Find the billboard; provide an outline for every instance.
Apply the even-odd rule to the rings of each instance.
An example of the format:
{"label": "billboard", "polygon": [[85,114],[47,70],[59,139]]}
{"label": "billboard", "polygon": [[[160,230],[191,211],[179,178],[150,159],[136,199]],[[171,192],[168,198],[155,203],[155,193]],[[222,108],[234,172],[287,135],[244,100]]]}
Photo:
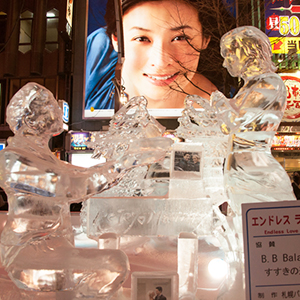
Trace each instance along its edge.
{"label": "billboard", "polygon": [[[122,65],[121,78],[117,78],[116,71],[120,65],[118,50],[120,54],[120,37],[112,23],[116,24],[116,11],[114,5],[119,0],[90,0],[88,12],[88,28],[87,37],[84,112],[84,118],[110,118],[122,103],[116,103],[115,99],[121,98],[126,101],[135,96],[144,96],[148,101],[148,110],[151,115],[158,118],[179,117],[184,107],[184,100],[187,94],[197,94],[208,99],[212,91],[219,87],[215,81],[222,81],[223,72],[218,38],[227,31],[215,33],[218,29],[217,16],[230,16],[230,8],[225,15],[222,10],[226,10],[225,5],[221,5],[218,12],[211,4],[211,0],[201,1],[196,5],[206,5],[202,8],[197,10],[194,6],[178,1],[143,1],[128,8],[125,6],[132,1],[124,1],[123,10],[124,14],[122,20],[125,56]],[[206,14],[202,25],[199,16],[201,11]],[[235,22],[224,22],[224,24],[235,24]],[[222,0],[215,0],[222,4]],[[223,3],[232,2],[228,0]]]}
{"label": "billboard", "polygon": [[272,52],[275,54],[289,54],[300,53],[300,0],[270,0],[265,2],[265,7],[266,33],[268,36],[272,45]]}

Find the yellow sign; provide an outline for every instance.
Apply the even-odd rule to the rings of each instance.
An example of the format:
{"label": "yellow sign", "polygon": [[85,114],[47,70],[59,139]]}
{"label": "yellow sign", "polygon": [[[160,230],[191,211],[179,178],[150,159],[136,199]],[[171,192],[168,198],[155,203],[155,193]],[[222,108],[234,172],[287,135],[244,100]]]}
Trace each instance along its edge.
{"label": "yellow sign", "polygon": [[300,54],[300,37],[269,37],[272,47],[272,50],[273,54],[281,54],[296,53]]}

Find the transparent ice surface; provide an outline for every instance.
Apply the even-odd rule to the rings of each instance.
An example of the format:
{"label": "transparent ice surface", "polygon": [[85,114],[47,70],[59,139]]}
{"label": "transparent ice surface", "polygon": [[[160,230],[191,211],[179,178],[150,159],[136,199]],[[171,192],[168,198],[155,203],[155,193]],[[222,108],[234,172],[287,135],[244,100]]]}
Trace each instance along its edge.
{"label": "transparent ice surface", "polygon": [[174,236],[178,235],[182,232],[193,232],[198,235],[204,235],[211,234],[213,227],[213,216],[212,205],[210,201],[201,201],[192,199],[140,198],[105,198],[94,196],[88,201],[87,229],[88,235],[96,239],[103,234],[111,232],[118,234],[120,236],[157,236],[161,235],[170,236]]}
{"label": "transparent ice surface", "polygon": [[[196,141],[203,137],[210,137],[212,136],[225,138],[220,129],[218,116],[215,110],[211,107],[209,102],[205,99],[196,95],[188,95],[185,99],[185,107],[180,118],[178,120],[179,126],[176,130],[176,135],[189,141]],[[199,109],[194,108],[194,104],[197,104],[203,108]]]}
{"label": "transparent ice surface", "polygon": [[[87,145],[94,150],[92,157],[96,159],[101,156],[109,160],[115,159],[127,151],[130,142],[142,139],[160,137],[165,132],[165,128],[154,118],[150,115],[147,109],[147,100],[142,96],[133,98],[120,109],[112,118],[110,122],[108,131],[104,132],[92,132],[93,137],[93,141]],[[101,197],[119,197],[146,196],[157,192],[161,186],[159,193],[165,194],[169,182],[165,181],[152,179],[152,175],[157,167],[162,168],[162,162],[150,165],[138,167],[131,170],[125,175],[120,183],[114,187],[102,193]]]}
{"label": "transparent ice surface", "polygon": [[165,157],[166,150],[172,143],[169,139],[159,138],[143,138],[127,143],[127,150],[115,160],[89,168],[82,168],[71,165],[56,158],[48,147],[49,139],[55,134],[59,134],[62,130],[62,112],[51,92],[36,83],[28,83],[14,95],[7,108],[7,121],[15,135],[8,140],[8,145],[0,154],[1,177],[0,184],[8,196],[9,208],[7,221],[1,235],[1,261],[12,281],[21,289],[36,292],[49,292],[68,291],[73,293],[73,299],[84,297],[109,297],[120,288],[122,283],[127,278],[129,267],[128,259],[124,252],[116,249],[112,251],[92,249],[75,249],[69,207],[70,203],[83,201],[95,194],[110,188],[117,183],[127,172],[135,167],[154,163]]}
{"label": "transparent ice surface", "polygon": [[178,274],[180,274],[179,279],[179,291],[180,299],[184,299],[186,300],[190,299],[194,299],[197,291],[198,273],[198,240],[197,235],[191,233],[187,233],[181,232],[178,238],[177,256],[178,254]]}
{"label": "transparent ice surface", "polygon": [[[231,289],[236,281],[237,272],[241,270],[241,266],[236,262],[241,258],[233,254],[237,247],[222,235],[224,231],[222,224],[218,219],[214,210],[220,204],[227,200],[223,185],[223,162],[226,155],[226,149],[228,137],[222,133],[215,114],[207,118],[213,118],[214,128],[207,126],[210,120],[205,123],[207,130],[204,132],[199,129],[199,125],[195,128],[189,129],[189,142],[182,143],[203,156],[203,171],[201,176],[196,172],[194,179],[187,173],[180,179],[175,179],[170,174],[169,194],[131,195],[126,190],[136,183],[136,176],[129,178],[125,178],[118,184],[125,190],[120,194],[111,194],[112,189],[105,194],[94,196],[85,203],[82,213],[85,219],[86,231],[89,237],[97,240],[108,234],[114,234],[120,237],[120,249],[124,249],[129,258],[132,268],[140,270],[165,270],[178,272],[180,285],[179,294],[180,299],[206,299],[203,295],[210,289],[210,295],[207,299],[216,299],[222,290]],[[224,259],[230,264],[231,269],[224,284],[224,279],[209,281],[206,266],[215,254],[217,258]],[[198,100],[191,96],[184,113],[187,119],[191,113],[198,114],[198,111],[193,111],[193,103]],[[152,165],[147,173],[156,173],[159,169]],[[212,141],[210,134],[212,130],[219,135]],[[199,263],[199,257],[205,257],[205,263]],[[209,244],[208,251],[201,243]],[[198,117],[201,122],[205,121],[203,117]],[[166,167],[164,171],[169,171],[170,167]],[[182,132],[186,129],[181,126]],[[163,263],[159,256],[164,258]],[[201,247],[197,247],[200,242]]]}
{"label": "transparent ice surface", "polygon": [[[270,201],[295,200],[290,180],[286,172],[271,154],[271,144],[284,112],[286,104],[286,88],[281,78],[275,73],[276,69],[271,60],[272,53],[269,38],[262,32],[253,26],[245,26],[234,29],[223,36],[221,40],[221,53],[224,58],[224,65],[232,76],[242,78],[245,83],[233,99],[228,99],[221,92],[216,91],[211,94],[210,100],[192,96],[204,109],[203,115],[212,122],[216,119],[222,132],[229,137],[224,168],[224,186],[230,206],[227,216],[222,215],[216,208],[215,211],[221,226],[214,232],[228,255],[228,261],[232,257],[230,267],[233,272],[241,257],[239,254],[243,252],[243,243],[241,215],[241,204],[245,203]],[[192,126],[186,122],[186,118],[181,118],[181,128],[176,132],[191,138],[188,128]],[[193,111],[193,122],[205,127],[206,123],[199,120]],[[209,133],[209,129],[204,132],[209,135],[211,140],[219,136],[215,132]],[[241,292],[244,286],[241,284]],[[224,297],[229,294],[225,292]]]}
{"label": "transparent ice surface", "polygon": [[165,128],[148,113],[147,106],[147,101],[145,97],[140,96],[133,98],[120,109],[112,118],[110,122],[108,131],[104,132],[93,132],[93,141],[87,144],[90,148],[94,149],[93,157],[96,158],[102,155],[104,157],[108,160],[115,159],[127,150],[129,141],[144,138],[150,138],[162,136],[165,130]]}
{"label": "transparent ice surface", "polygon": [[[178,119],[179,123],[179,127],[175,130],[177,136],[185,139],[185,144],[193,143],[195,145],[201,145],[203,149],[203,158],[201,162],[202,166],[202,189],[198,188],[200,197],[207,196],[210,198],[208,201],[213,204],[217,204],[219,205],[228,200],[225,194],[223,180],[224,182],[223,170],[224,160],[226,156],[228,141],[228,136],[225,136],[220,129],[218,116],[207,100],[195,95],[188,95],[185,100],[185,107],[182,112],[182,116]],[[193,108],[195,103],[203,107],[201,110]],[[185,195],[190,194],[185,191]],[[188,181],[188,172],[186,175]],[[182,183],[182,187],[186,184]]]}
{"label": "transparent ice surface", "polygon": [[[8,224],[4,230],[1,239],[2,260],[12,279],[20,286],[37,291],[72,291],[74,298],[89,295],[107,298],[122,285],[124,293],[115,295],[116,299],[130,299],[130,295],[125,290],[131,288],[127,278],[129,260],[132,271],[155,272],[170,271],[179,273],[180,299],[244,299],[242,251],[241,203],[261,201],[294,200],[290,182],[284,170],[271,155],[270,143],[280,122],[286,101],[285,89],[280,77],[275,74],[270,58],[270,46],[265,34],[252,27],[241,27],[230,32],[222,38],[221,50],[225,60],[224,65],[232,75],[241,77],[244,81],[244,86],[233,99],[228,99],[219,92],[213,92],[210,101],[196,96],[187,97],[177,134],[186,139],[184,145],[203,155],[203,169],[201,175],[197,172],[184,172],[180,178],[170,178],[170,185],[159,185],[160,189],[169,190],[169,194],[158,193],[152,196],[157,187],[144,181],[161,171],[169,172],[170,155],[158,165],[153,162],[165,156],[165,151],[170,144],[160,137],[164,130],[147,113],[144,98],[136,98],[115,117],[107,134],[96,136],[96,155],[107,155],[108,163],[88,169],[82,169],[59,162],[48,152],[44,153],[48,141],[43,130],[50,126],[40,123],[51,109],[35,118],[27,110],[15,124],[17,129],[7,148],[0,157],[6,178],[1,183],[8,192],[11,209],[9,213]],[[74,249],[70,221],[68,204],[91,196],[86,213],[88,232],[91,237],[99,240],[100,249]],[[224,260],[229,270],[225,277],[217,279],[208,274],[207,267],[215,258]],[[229,201],[232,212],[224,215],[219,211],[218,204]],[[42,252],[47,259],[33,268],[31,262],[35,262],[34,254]],[[118,182],[121,168],[126,169],[119,184],[119,190],[112,194],[112,185]],[[103,193],[92,196],[101,183],[100,191],[111,188],[103,198]],[[147,166],[126,170],[137,162],[147,163]],[[90,273],[102,280],[88,280],[82,286],[83,278],[91,278]],[[203,110],[194,110],[193,103],[201,104]],[[32,107],[41,111],[44,105],[39,106],[33,103]],[[138,108],[132,116],[128,115],[132,107]],[[153,158],[153,143],[159,148]],[[50,117],[46,124],[50,123],[56,118]],[[15,138],[20,133],[20,145]],[[25,256],[29,257],[28,261],[21,260]],[[73,265],[79,266],[79,270],[74,270]],[[101,144],[102,136],[107,143]],[[11,113],[19,111],[15,107]],[[112,277],[111,285],[107,282]],[[66,255],[66,251],[74,255]],[[40,142],[43,146],[38,148]]]}
{"label": "transparent ice surface", "polygon": [[212,93],[210,102],[216,112],[221,123],[221,128],[224,133],[229,134],[229,144],[225,167],[225,186],[230,199],[231,207],[240,216],[242,203],[284,200],[295,200],[289,177],[283,168],[271,154],[271,144],[284,112],[286,104],[286,88],[280,76],[275,73],[275,68],[271,59],[272,54],[269,39],[265,34],[255,27],[245,26],[236,29],[224,35],[221,41],[221,53],[224,58],[224,65],[232,76],[240,76],[244,81],[244,85],[233,99],[228,99],[218,91]]}
{"label": "transparent ice surface", "polygon": [[[271,59],[271,48],[267,36],[256,28],[249,26],[234,29],[223,37],[221,43],[221,53],[224,58],[224,65],[232,76],[239,77],[244,81],[244,85],[233,99],[228,99],[218,91],[212,93],[210,101],[197,96],[187,96],[185,106],[179,121],[180,125],[176,132],[178,136],[185,139],[185,146],[180,150],[188,152],[196,145],[203,147],[203,166],[202,174],[184,172],[178,178],[170,176],[169,197],[165,199],[146,199],[138,206],[132,203],[138,199],[130,199],[121,207],[116,199],[111,200],[105,211],[92,218],[96,236],[98,230],[117,230],[121,236],[159,236],[162,232],[167,236],[179,236],[183,232],[194,233],[198,238],[211,236],[216,237],[230,271],[227,278],[223,283],[216,298],[229,299],[244,298],[242,252],[243,254],[241,211],[241,203],[283,200],[295,200],[290,181],[285,171],[273,157],[270,149],[272,140],[282,118],[286,102],[286,89],[281,79],[275,72]],[[186,283],[181,290],[193,290],[185,280],[188,270],[192,265],[192,255],[197,247],[186,245],[188,263],[185,267],[177,252],[178,270],[182,270],[178,278]],[[191,196],[200,209],[195,219],[199,226],[194,227],[193,222],[181,221],[174,211],[185,212],[190,216],[194,215],[189,204]],[[226,200],[231,206],[224,216],[217,207]],[[204,109],[198,110],[193,107],[194,102],[198,104]],[[160,212],[166,213],[167,219],[158,217]],[[190,279],[195,278],[195,269],[191,273]],[[115,204],[120,210],[110,210]],[[174,143],[173,151],[180,149]],[[191,298],[199,296],[190,292]],[[205,220],[204,215],[208,216],[209,221]],[[168,219],[169,225],[163,222]],[[179,206],[185,202],[185,207]],[[161,252],[169,254],[167,250]],[[158,206],[158,210],[152,209]]]}
{"label": "transparent ice surface", "polygon": [[[209,100],[196,96],[187,96],[185,103],[185,108],[179,121],[180,125],[176,132],[178,136],[182,137],[189,141],[203,143],[203,147],[209,150],[213,157],[225,158],[224,168],[217,178],[224,180],[224,187],[230,207],[227,216],[222,215],[215,205],[214,208],[220,227],[215,229],[215,234],[221,243],[233,274],[237,269],[243,251],[241,209],[241,203],[270,201],[295,200],[291,185],[290,179],[282,167],[271,154],[271,144],[284,112],[286,103],[286,89],[282,80],[275,72],[275,68],[271,59],[272,54],[269,39],[264,33],[252,26],[246,26],[237,28],[224,35],[221,40],[221,53],[224,58],[224,65],[232,76],[243,78],[244,84],[233,99],[228,99],[219,91],[213,92]],[[204,158],[204,164],[209,165],[207,170],[208,174],[214,170],[208,158]],[[208,179],[213,183],[214,177],[203,174],[203,180]],[[193,108],[193,103],[199,104],[204,109],[198,110]],[[228,141],[222,140],[220,132],[228,136]],[[223,149],[222,154],[216,156],[216,149]],[[243,291],[242,282],[238,290]],[[225,292],[224,297],[229,295]]]}

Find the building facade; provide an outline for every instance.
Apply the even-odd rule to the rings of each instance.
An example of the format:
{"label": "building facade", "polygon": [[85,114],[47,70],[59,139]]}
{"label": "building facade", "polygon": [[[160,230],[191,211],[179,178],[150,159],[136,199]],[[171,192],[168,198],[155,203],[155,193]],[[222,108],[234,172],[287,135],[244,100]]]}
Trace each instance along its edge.
{"label": "building facade", "polygon": [[7,104],[16,91],[28,82],[33,81],[38,83],[49,89],[54,95],[56,99],[62,99],[70,102],[71,94],[72,52],[71,26],[67,20],[68,13],[67,9],[69,0],[10,0],[10,1],[0,1],[0,115],[0,139],[7,138],[11,133],[5,121],[5,112]]}

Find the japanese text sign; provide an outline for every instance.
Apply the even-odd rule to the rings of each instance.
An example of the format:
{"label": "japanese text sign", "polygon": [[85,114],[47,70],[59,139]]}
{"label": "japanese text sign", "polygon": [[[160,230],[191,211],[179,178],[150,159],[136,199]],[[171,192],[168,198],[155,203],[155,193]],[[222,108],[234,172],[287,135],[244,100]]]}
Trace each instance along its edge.
{"label": "japanese text sign", "polygon": [[284,115],[281,121],[284,122],[299,122],[300,118],[300,79],[296,76],[290,76],[290,74],[280,74],[281,77],[285,84],[287,91],[287,101],[286,108],[284,114]]}
{"label": "japanese text sign", "polygon": [[300,299],[300,201],[282,201],[278,202],[252,203],[242,205],[243,222],[246,281],[246,300],[269,299],[286,299],[291,298]]}
{"label": "japanese text sign", "polygon": [[294,53],[300,53],[300,41],[299,37],[300,29],[300,0],[270,0],[265,2],[265,18],[266,22],[265,26],[266,30],[266,34],[269,36],[272,47],[272,52],[275,53],[287,53],[285,54]]}

